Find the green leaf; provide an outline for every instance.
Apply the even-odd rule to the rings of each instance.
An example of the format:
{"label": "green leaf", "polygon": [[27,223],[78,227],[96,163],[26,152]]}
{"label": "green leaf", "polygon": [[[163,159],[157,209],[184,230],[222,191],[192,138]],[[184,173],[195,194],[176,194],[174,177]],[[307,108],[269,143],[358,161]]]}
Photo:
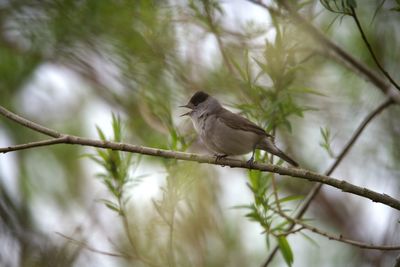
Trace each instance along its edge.
{"label": "green leaf", "polygon": [[231,59],[231,63],[234,65],[235,69],[236,69],[243,80],[248,81],[248,78],[246,74],[246,71],[241,68],[241,65],[232,58]]}
{"label": "green leaf", "polygon": [[270,240],[270,236],[268,233],[266,236],[266,243],[268,250],[270,248],[271,244]]}
{"label": "green leaf", "polygon": [[106,206],[110,209],[118,213],[122,212],[119,210],[121,209],[119,209],[115,206],[108,203],[105,203]]}
{"label": "green leaf", "polygon": [[114,134],[114,141],[117,142],[121,142],[121,122],[120,117],[112,113],[112,126]]}
{"label": "green leaf", "polygon": [[333,152],[331,148],[331,139],[332,141],[331,134],[329,128],[324,128],[320,127],[320,132],[322,136],[323,140],[319,143],[320,146],[326,150],[329,156],[333,158],[335,157]]}
{"label": "green leaf", "polygon": [[106,138],[103,132],[99,126],[97,125],[95,126],[98,134],[101,140],[104,141],[106,140]]}
{"label": "green leaf", "polygon": [[252,57],[253,59],[256,63],[261,69],[264,73],[270,76],[271,71],[268,66],[257,59],[253,57]]}
{"label": "green leaf", "polygon": [[315,95],[320,96],[326,97],[327,95],[320,92],[311,88],[305,87],[296,87],[292,88],[289,88],[288,91],[292,93],[294,93],[303,94],[303,93]]}
{"label": "green leaf", "polygon": [[231,207],[231,209],[252,209],[253,207],[253,205],[248,205],[242,204],[244,205],[236,205]]}
{"label": "green leaf", "polygon": [[318,247],[320,247],[318,243],[309,236],[301,231],[299,233],[307,240],[316,247],[320,248]]}
{"label": "green leaf", "polygon": [[285,227],[288,223],[289,225],[289,221],[284,221],[276,225],[272,228],[271,227],[271,231],[284,231],[284,225]]}
{"label": "green leaf", "polygon": [[[292,195],[294,196],[290,196],[284,197],[280,199],[279,198],[279,203],[281,203],[281,204],[285,202],[295,201],[300,200],[304,198],[304,196],[300,195]],[[274,201],[270,204],[272,205],[276,204],[276,201]]]}
{"label": "green leaf", "polygon": [[110,209],[118,213],[122,212],[121,211],[118,205],[117,204],[105,199],[101,199],[102,202]]}
{"label": "green leaf", "polygon": [[293,257],[293,253],[291,248],[285,236],[280,236],[277,238],[279,249],[281,252],[284,259],[288,266],[291,266],[293,262],[294,258]]}

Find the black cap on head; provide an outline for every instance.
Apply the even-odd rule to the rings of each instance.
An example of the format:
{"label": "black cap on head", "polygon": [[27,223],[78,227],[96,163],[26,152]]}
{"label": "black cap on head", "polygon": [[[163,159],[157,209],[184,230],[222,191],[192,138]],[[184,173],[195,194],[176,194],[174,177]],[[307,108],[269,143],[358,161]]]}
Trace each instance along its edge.
{"label": "black cap on head", "polygon": [[191,97],[190,102],[191,103],[195,106],[196,106],[201,103],[205,101],[209,96],[208,94],[202,91],[199,91],[197,92]]}

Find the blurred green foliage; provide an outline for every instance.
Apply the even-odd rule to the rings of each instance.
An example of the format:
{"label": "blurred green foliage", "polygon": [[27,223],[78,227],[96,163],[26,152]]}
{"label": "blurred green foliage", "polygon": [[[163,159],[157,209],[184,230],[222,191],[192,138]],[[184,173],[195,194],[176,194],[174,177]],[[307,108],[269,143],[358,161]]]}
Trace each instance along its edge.
{"label": "blurred green foliage", "polygon": [[[359,76],[333,57],[322,47],[292,24],[290,18],[271,13],[262,21],[244,15],[255,5],[245,1],[190,0],[186,1],[127,0],[115,1],[83,0],[56,0],[40,1],[17,0],[0,3],[0,105],[26,117],[62,132],[167,149],[198,152],[201,147],[189,123],[179,118],[178,106],[186,103],[196,90],[205,90],[278,137],[277,142],[307,168],[322,171],[351,134],[361,118],[384,98]],[[311,239],[320,247],[307,247],[307,253],[298,253],[297,240],[285,232],[288,222],[277,215],[271,208],[294,212],[311,185],[254,171],[237,173],[242,176],[240,197],[246,195],[249,203],[226,197],[239,180],[211,166],[111,151],[59,145],[0,155],[0,235],[0,266],[258,266],[274,244],[278,244],[282,255],[273,262],[276,266],[311,263],[320,266],[351,264],[358,267],[372,260],[376,267],[395,259],[396,254],[380,253],[367,258],[360,250],[347,250],[358,255],[353,257],[319,238]],[[355,8],[376,55],[396,80],[399,67],[398,1],[289,1],[330,37],[373,69],[378,70],[348,15],[350,7]],[[399,140],[398,107],[392,107],[354,150],[347,168],[358,166],[354,171],[364,178],[365,162],[381,176],[398,186]],[[336,227],[340,233],[365,238],[358,229],[363,208],[354,203],[352,216],[346,216],[347,198],[333,200],[321,192],[321,198],[313,212],[318,215],[320,225]],[[41,140],[42,136],[0,117],[0,142],[2,146]],[[152,176],[162,177],[157,195],[146,204],[136,199],[137,189]],[[254,249],[256,242],[250,234],[256,226],[263,233],[256,237],[268,245]],[[388,230],[380,240],[389,242],[396,227],[388,223]],[[63,77],[52,84],[46,66]],[[228,208],[239,205],[240,219],[231,214]],[[55,234],[57,230],[77,241],[71,243]],[[257,152],[256,159],[262,161],[272,160],[266,154]],[[120,256],[112,260],[103,251],[115,252]],[[323,260],[317,257],[320,251],[328,251]],[[245,22],[237,20],[232,14],[246,17]],[[150,174],[136,174],[142,169],[150,170]],[[337,257],[329,251],[336,251],[346,256]],[[241,218],[252,220],[250,228]],[[335,141],[331,139],[330,130],[335,134]],[[103,110],[94,109],[99,102]],[[77,87],[71,89],[71,79]],[[100,116],[101,126],[95,126]],[[282,11],[275,1],[272,5]]]}

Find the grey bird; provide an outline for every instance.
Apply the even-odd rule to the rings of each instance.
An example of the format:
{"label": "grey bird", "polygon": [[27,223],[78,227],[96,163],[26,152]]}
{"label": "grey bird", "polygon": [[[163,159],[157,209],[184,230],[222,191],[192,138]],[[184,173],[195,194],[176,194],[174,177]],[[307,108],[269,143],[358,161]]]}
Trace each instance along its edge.
{"label": "grey bird", "polygon": [[228,156],[241,155],[252,152],[252,156],[248,162],[253,165],[254,159],[254,154],[256,149],[260,149],[275,155],[294,166],[299,167],[298,163],[284,153],[275,145],[273,136],[269,134],[263,129],[247,119],[226,109],[220,104],[218,100],[204,92],[198,90],[191,98],[188,104],[181,106],[192,110],[180,116],[189,116],[193,123],[195,129],[207,149],[215,153],[217,159]]}

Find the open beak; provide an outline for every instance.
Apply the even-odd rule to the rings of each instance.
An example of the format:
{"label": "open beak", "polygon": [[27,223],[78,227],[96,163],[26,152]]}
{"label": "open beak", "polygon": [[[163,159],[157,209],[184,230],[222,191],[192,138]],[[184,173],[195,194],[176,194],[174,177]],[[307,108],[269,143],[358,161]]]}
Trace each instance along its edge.
{"label": "open beak", "polygon": [[190,111],[185,113],[179,116],[181,117],[190,115],[192,113],[193,105],[190,103],[188,103],[188,104],[180,106],[178,107],[182,107],[191,109]]}
{"label": "open beak", "polygon": [[179,116],[181,117],[190,115],[192,111],[190,111],[181,115]]}

